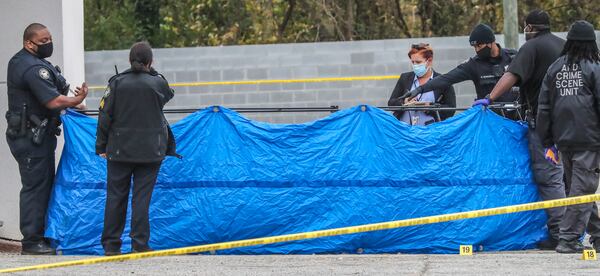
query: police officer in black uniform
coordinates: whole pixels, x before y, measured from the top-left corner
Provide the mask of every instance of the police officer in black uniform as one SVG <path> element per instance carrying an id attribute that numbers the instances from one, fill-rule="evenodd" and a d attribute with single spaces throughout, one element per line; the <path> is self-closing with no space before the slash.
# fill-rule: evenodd
<path id="1" fill-rule="evenodd" d="M 149 245 L 150 231 L 148 210 L 153 190 L 161 164 L 166 155 L 176 156 L 174 137 L 162 111 L 163 107 L 174 95 L 165 78 L 152 68 L 152 50 L 147 42 L 138 42 L 131 47 L 129 59 L 132 68 L 112 77 L 101 103 L 97 130 L 96 153 L 107 159 L 107 195 L 103 231 L 101 241 L 106 255 L 121 255 L 121 236 L 125 226 L 127 206 L 132 176 L 133 180 L 131 240 L 133 252 L 143 252 L 152 250 Z"/>
<path id="2" fill-rule="evenodd" d="M 537 124 L 536 130 L 544 147 L 550 147 L 555 144 L 561 152 L 562 160 L 565 169 L 566 181 L 570 186 L 569 197 L 596 193 L 599 184 L 600 158 L 600 57 L 593 25 L 586 21 L 581 20 L 574 23 L 568 32 L 567 41 L 559 59 L 549 67 L 541 88 L 538 101 Z M 600 219 L 596 202 L 567 206 L 565 213 L 560 225 L 559 243 L 555 250 L 560 253 L 575 253 L 582 252 L 583 248 L 578 239 L 586 232 L 591 236 L 590 240 L 597 252 L 600 252 Z"/>
<path id="3" fill-rule="evenodd" d="M 559 57 L 564 45 L 565 41 L 550 32 L 550 20 L 547 12 L 540 10 L 535 10 L 526 15 L 524 32 L 526 36 L 526 43 L 521 47 L 508 69 L 491 92 L 486 98 L 477 101 L 473 104 L 488 105 L 501 97 L 505 91 L 516 84 L 520 86 L 521 101 L 523 110 L 531 130 L 535 129 L 535 116 L 537 112 L 539 91 L 544 77 L 550 65 Z M 563 181 L 563 167 L 558 162 L 554 164 L 547 161 L 546 156 L 553 155 L 557 157 L 558 153 L 554 147 L 546 149 L 543 145 L 535 131 L 528 131 L 529 150 L 531 157 L 531 167 L 542 199 L 547 200 L 565 198 L 565 185 Z M 545 210 L 548 216 L 547 224 L 549 233 L 549 239 L 538 244 L 539 249 L 554 250 L 558 244 L 559 236 L 559 225 L 565 211 L 565 206 Z"/>
<path id="4" fill-rule="evenodd" d="M 55 176 L 55 160 L 56 136 L 60 134 L 60 110 L 69 107 L 74 107 L 82 103 L 86 96 L 88 91 L 86 84 L 76 88 L 74 97 L 67 96 L 69 86 L 59 70 L 44 58 L 51 57 L 53 50 L 52 36 L 46 26 L 38 23 L 33 23 L 26 28 L 23 35 L 23 48 L 9 60 L 7 80 L 9 108 L 6 117 L 8 125 L 6 133 L 7 142 L 13 156 L 18 163 L 22 186 L 20 194 L 20 229 L 23 236 L 22 243 L 22 254 L 55 254 L 55 250 L 51 248 L 44 237 L 46 213 L 49 199 Z"/>
<path id="5" fill-rule="evenodd" d="M 469 38 L 469 42 L 476 52 L 476 56 L 470 58 L 449 72 L 434 78 L 422 86 L 417 88 L 402 96 L 403 97 L 413 97 L 425 91 L 447 88 L 456 83 L 468 80 L 471 80 L 475 86 L 477 99 L 481 99 L 491 92 L 499 79 L 501 78 L 516 52 L 515 50 L 502 48 L 495 40 L 494 32 L 488 25 L 482 24 L 478 24 L 472 31 Z M 510 86 L 505 92 L 510 92 L 503 95 L 498 101 L 505 102 L 513 102 L 517 100 L 518 96 Z M 511 118 L 516 118 L 516 113 L 510 115 Z"/>

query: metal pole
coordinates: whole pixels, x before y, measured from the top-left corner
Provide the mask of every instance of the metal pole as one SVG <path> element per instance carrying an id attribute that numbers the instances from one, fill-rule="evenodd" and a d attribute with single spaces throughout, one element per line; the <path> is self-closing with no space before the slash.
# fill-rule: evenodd
<path id="1" fill-rule="evenodd" d="M 283 113 L 288 112 L 292 113 L 305 112 L 331 112 L 331 113 L 339 111 L 339 106 L 332 105 L 328 107 L 272 107 L 268 108 L 250 107 L 238 108 L 232 107 L 228 108 L 239 113 Z M 387 111 L 431 111 L 436 113 L 439 120 L 441 120 L 439 113 L 441 111 L 464 111 L 469 109 L 472 107 L 442 107 L 438 105 L 432 106 L 381 106 L 377 108 Z M 519 110 L 520 106 L 514 103 L 496 103 L 496 104 L 488 106 L 489 109 L 494 110 L 501 110 L 502 114 L 506 110 Z M 208 107 L 203 107 L 199 108 L 164 109 L 162 113 L 169 114 L 180 114 L 193 113 L 199 110 Z M 73 110 L 81 113 L 92 116 L 98 115 L 99 111 L 97 110 Z M 220 111 L 217 108 L 215 112 Z"/>
<path id="2" fill-rule="evenodd" d="M 503 0 L 504 27 L 504 47 L 507 48 L 518 49 L 519 45 L 518 36 L 518 11 L 517 0 Z"/>

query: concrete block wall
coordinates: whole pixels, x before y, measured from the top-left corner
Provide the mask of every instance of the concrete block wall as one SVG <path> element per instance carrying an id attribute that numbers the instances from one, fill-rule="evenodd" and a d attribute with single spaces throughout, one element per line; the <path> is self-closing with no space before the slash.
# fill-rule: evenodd
<path id="1" fill-rule="evenodd" d="M 154 67 L 165 76 L 170 83 L 193 82 L 210 82 L 271 79 L 292 79 L 386 75 L 397 75 L 411 70 L 407 53 L 411 44 L 422 42 L 430 43 L 434 50 L 434 69 L 443 74 L 475 54 L 466 36 L 454 37 L 337 42 L 210 47 L 155 49 Z M 215 105 L 230 107 L 301 107 L 337 105 L 342 108 L 363 104 L 385 106 L 397 80 L 376 81 L 352 81 L 226 85 L 175 87 L 176 97 L 168 104 L 168 108 L 197 108 Z M 121 70 L 128 68 L 128 50 L 86 52 L 85 59 L 86 81 L 91 85 L 105 85 L 109 77 L 114 74 L 114 64 Z M 275 123 L 301 123 L 324 117 L 328 113 L 251 113 L 244 116 L 257 120 Z M 471 104 L 475 96 L 474 87 L 471 82 L 464 82 L 454 86 L 457 92 L 457 106 L 467 106 Z M 103 91 L 98 89 L 91 93 L 88 102 L 89 108 L 96 108 Z M 502 44 L 503 36 L 498 34 L 497 41 Z M 169 117 L 176 120 L 186 115 Z"/>

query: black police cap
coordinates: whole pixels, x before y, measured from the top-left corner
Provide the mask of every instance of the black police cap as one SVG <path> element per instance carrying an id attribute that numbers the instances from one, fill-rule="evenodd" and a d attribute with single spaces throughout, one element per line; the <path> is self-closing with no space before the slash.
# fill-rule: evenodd
<path id="1" fill-rule="evenodd" d="M 469 38 L 470 45 L 474 46 L 478 44 L 486 44 L 491 43 L 495 41 L 495 38 L 494 33 L 491 27 L 485 24 L 478 24 L 472 31 Z"/>

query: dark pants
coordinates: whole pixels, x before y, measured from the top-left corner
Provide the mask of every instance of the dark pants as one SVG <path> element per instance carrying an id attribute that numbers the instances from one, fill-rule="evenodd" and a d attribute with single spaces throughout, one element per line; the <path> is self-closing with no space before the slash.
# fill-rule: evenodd
<path id="1" fill-rule="evenodd" d="M 157 177 L 161 162 L 153 163 L 132 163 L 107 161 L 107 196 L 104 219 L 104 227 L 101 240 L 105 252 L 119 252 L 122 243 L 121 236 L 125 227 L 127 208 L 132 176 L 133 176 L 133 185 L 131 227 L 132 248 L 137 251 L 143 251 L 150 248 L 148 244 L 150 233 L 149 216 L 148 212 L 153 190 Z"/>
<path id="2" fill-rule="evenodd" d="M 567 184 L 570 188 L 569 197 L 579 196 L 593 194 L 597 191 L 600 178 L 599 172 L 600 160 L 600 152 L 584 151 L 579 152 L 562 152 L 563 164 L 564 164 Z M 600 240 L 600 219 L 596 202 L 567 206 L 563 220 L 560 226 L 560 239 L 568 241 L 574 241 L 583 235 L 586 230 L 591 236 L 591 241 Z"/>
<path id="3" fill-rule="evenodd" d="M 34 145 L 30 137 L 25 137 L 13 139 L 7 138 L 7 142 L 13 156 L 16 160 L 18 164 L 22 186 L 20 193 L 20 230 L 23 236 L 22 245 L 25 250 L 30 247 L 41 242 L 45 242 L 44 234 L 46 223 L 46 215 L 50 196 L 53 186 L 55 175 L 55 159 L 56 137 L 48 135 L 44 139 L 41 145 Z"/>
<path id="4" fill-rule="evenodd" d="M 545 159 L 545 150 L 536 132 L 530 129 L 528 133 L 529 147 L 532 169 L 539 193 L 543 200 L 548 200 L 564 198 L 566 197 L 565 188 L 565 184 L 563 181 L 563 169 L 562 165 L 554 165 Z M 550 237 L 557 240 L 559 239 L 560 225 L 562 219 L 565 212 L 566 207 L 558 207 L 545 210 L 548 217 L 547 225 Z"/>

